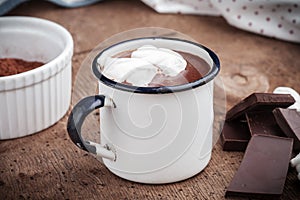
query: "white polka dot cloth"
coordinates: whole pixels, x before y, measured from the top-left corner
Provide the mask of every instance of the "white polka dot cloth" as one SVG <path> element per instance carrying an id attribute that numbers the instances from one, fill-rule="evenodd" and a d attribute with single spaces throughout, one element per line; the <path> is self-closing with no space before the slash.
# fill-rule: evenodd
<path id="1" fill-rule="evenodd" d="M 300 42 L 300 0 L 141 0 L 145 3 L 160 13 L 171 13 L 194 14 L 218 16 L 220 15 L 224 17 L 227 21 L 231 25 L 242 29 L 267 36 L 294 42 Z"/>

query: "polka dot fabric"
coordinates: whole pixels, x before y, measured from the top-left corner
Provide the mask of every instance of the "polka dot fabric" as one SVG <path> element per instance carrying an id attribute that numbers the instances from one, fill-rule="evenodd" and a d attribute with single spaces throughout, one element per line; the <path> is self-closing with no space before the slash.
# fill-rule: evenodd
<path id="1" fill-rule="evenodd" d="M 211 15 L 215 16 L 222 15 L 227 21 L 231 25 L 245 30 L 271 37 L 285 40 L 293 42 L 300 42 L 300 0 L 141 0 L 152 7 L 158 12 L 163 13 L 175 13 L 190 14 Z"/>
<path id="2" fill-rule="evenodd" d="M 220 12 L 216 9 L 215 9 L 212 3 L 208 0 L 142 0 L 143 2 L 156 10 L 157 12 L 162 13 L 172 13 L 189 14 L 193 14 L 212 15 L 216 16 L 220 15 Z"/>

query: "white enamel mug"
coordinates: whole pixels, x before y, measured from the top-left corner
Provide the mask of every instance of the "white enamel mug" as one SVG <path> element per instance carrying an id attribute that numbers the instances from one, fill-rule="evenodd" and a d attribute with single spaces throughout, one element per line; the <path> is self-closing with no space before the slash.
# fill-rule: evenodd
<path id="1" fill-rule="evenodd" d="M 211 50 L 199 44 L 185 40 L 159 37 L 149 37 L 145 38 L 138 38 L 121 42 L 104 49 L 94 58 L 92 66 L 94 74 L 99 80 L 99 95 L 87 97 L 78 102 L 72 111 L 69 117 L 67 128 L 70 137 L 77 146 L 82 149 L 102 157 L 105 165 L 111 172 L 125 179 L 137 182 L 154 184 L 175 182 L 183 180 L 193 176 L 202 171 L 207 165 L 211 157 L 212 147 L 212 136 L 214 115 L 213 108 L 213 80 L 220 70 L 219 58 Z M 132 50 L 147 44 L 193 54 L 205 60 L 210 66 L 210 71 L 202 78 L 194 82 L 182 85 L 157 87 L 137 87 L 115 82 L 102 75 L 98 61 L 128 50 Z M 100 108 L 100 126 L 101 144 L 84 140 L 81 135 L 81 126 L 86 116 L 93 111 Z"/>

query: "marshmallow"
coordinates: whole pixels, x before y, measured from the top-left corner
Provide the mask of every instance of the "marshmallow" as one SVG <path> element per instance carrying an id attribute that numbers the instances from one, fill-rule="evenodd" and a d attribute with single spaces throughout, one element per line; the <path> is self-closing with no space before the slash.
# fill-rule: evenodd
<path id="1" fill-rule="evenodd" d="M 131 57 L 134 58 L 139 58 L 149 62 L 157 67 L 166 75 L 171 76 L 175 76 L 177 75 L 186 68 L 187 63 L 185 59 L 178 53 L 169 49 L 163 48 L 158 48 L 154 46 L 150 45 L 145 45 L 132 52 Z"/>
<path id="2" fill-rule="evenodd" d="M 280 94 L 290 94 L 294 98 L 296 102 L 288 108 L 291 109 L 296 109 L 299 113 L 300 111 L 300 96 L 294 89 L 287 87 L 277 87 L 273 92 L 273 93 Z"/>
<path id="3" fill-rule="evenodd" d="M 292 159 L 291 160 L 290 162 L 292 167 L 297 167 L 295 166 L 300 164 L 300 153 Z"/>
<path id="4" fill-rule="evenodd" d="M 157 72 L 157 68 L 155 66 L 148 62 L 141 59 L 129 58 L 107 58 L 106 62 L 105 62 L 104 66 L 103 74 L 109 78 L 114 80 L 117 82 L 123 82 L 125 81 L 134 85 L 139 86 L 147 86 L 151 81 L 153 79 Z"/>
<path id="5" fill-rule="evenodd" d="M 299 172 L 300 174 L 300 165 L 298 165 L 300 164 L 296 165 L 296 169 L 298 173 Z"/>
<path id="6" fill-rule="evenodd" d="M 299 154 L 292 159 L 291 159 L 290 163 L 292 167 L 295 167 L 298 173 L 298 178 L 300 181 L 300 152 Z"/>
<path id="7" fill-rule="evenodd" d="M 156 74 L 161 73 L 167 76 L 175 76 L 185 69 L 187 64 L 186 60 L 178 53 L 169 49 L 162 48 L 158 48 L 154 46 L 150 45 L 144 45 L 131 53 L 131 58 L 124 58 L 108 57 L 105 59 L 99 57 L 98 62 L 103 70 L 103 74 L 109 78 L 117 82 L 127 82 L 133 85 L 138 86 L 147 86 L 152 80 Z"/>

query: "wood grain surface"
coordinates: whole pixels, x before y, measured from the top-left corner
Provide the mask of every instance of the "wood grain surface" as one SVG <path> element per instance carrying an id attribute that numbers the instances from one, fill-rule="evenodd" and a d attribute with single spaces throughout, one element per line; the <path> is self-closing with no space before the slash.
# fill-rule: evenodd
<path id="1" fill-rule="evenodd" d="M 89 6 L 71 9 L 62 8 L 50 3 L 42 1 L 32 1 L 21 4 L 7 15 L 35 16 L 51 20 L 60 24 L 67 28 L 72 34 L 75 46 L 73 60 L 73 83 L 74 87 L 73 94 L 75 99 L 96 91 L 96 81 L 81 85 L 76 82 L 77 71 L 82 70 L 82 63 L 91 50 L 102 41 L 116 33 L 135 28 L 154 26 L 174 29 L 190 36 L 199 42 L 215 51 L 221 60 L 222 69 L 219 77 L 223 80 L 227 101 L 226 105 L 227 109 L 252 92 L 271 92 L 278 86 L 289 86 L 300 92 L 300 58 L 300 45 L 265 37 L 240 30 L 228 25 L 224 18 L 191 15 L 159 14 L 139 1 L 105 1 Z M 219 142 L 214 147 L 211 161 L 203 172 L 187 180 L 172 184 L 158 185 L 145 185 L 124 180 L 112 174 L 94 157 L 76 147 L 67 136 L 66 127 L 68 113 L 59 122 L 47 129 L 33 135 L 17 139 L 0 141 L 0 199 L 162 199 L 224 199 L 225 190 L 239 166 L 244 153 L 222 151 Z M 280 199 L 297 199 L 300 195 L 300 186 L 295 169 L 290 168 L 284 190 Z M 94 112 L 83 126 L 83 131 L 90 134 L 91 139 L 98 140 L 98 113 Z M 226 199 L 248 199 L 236 197 Z"/>

